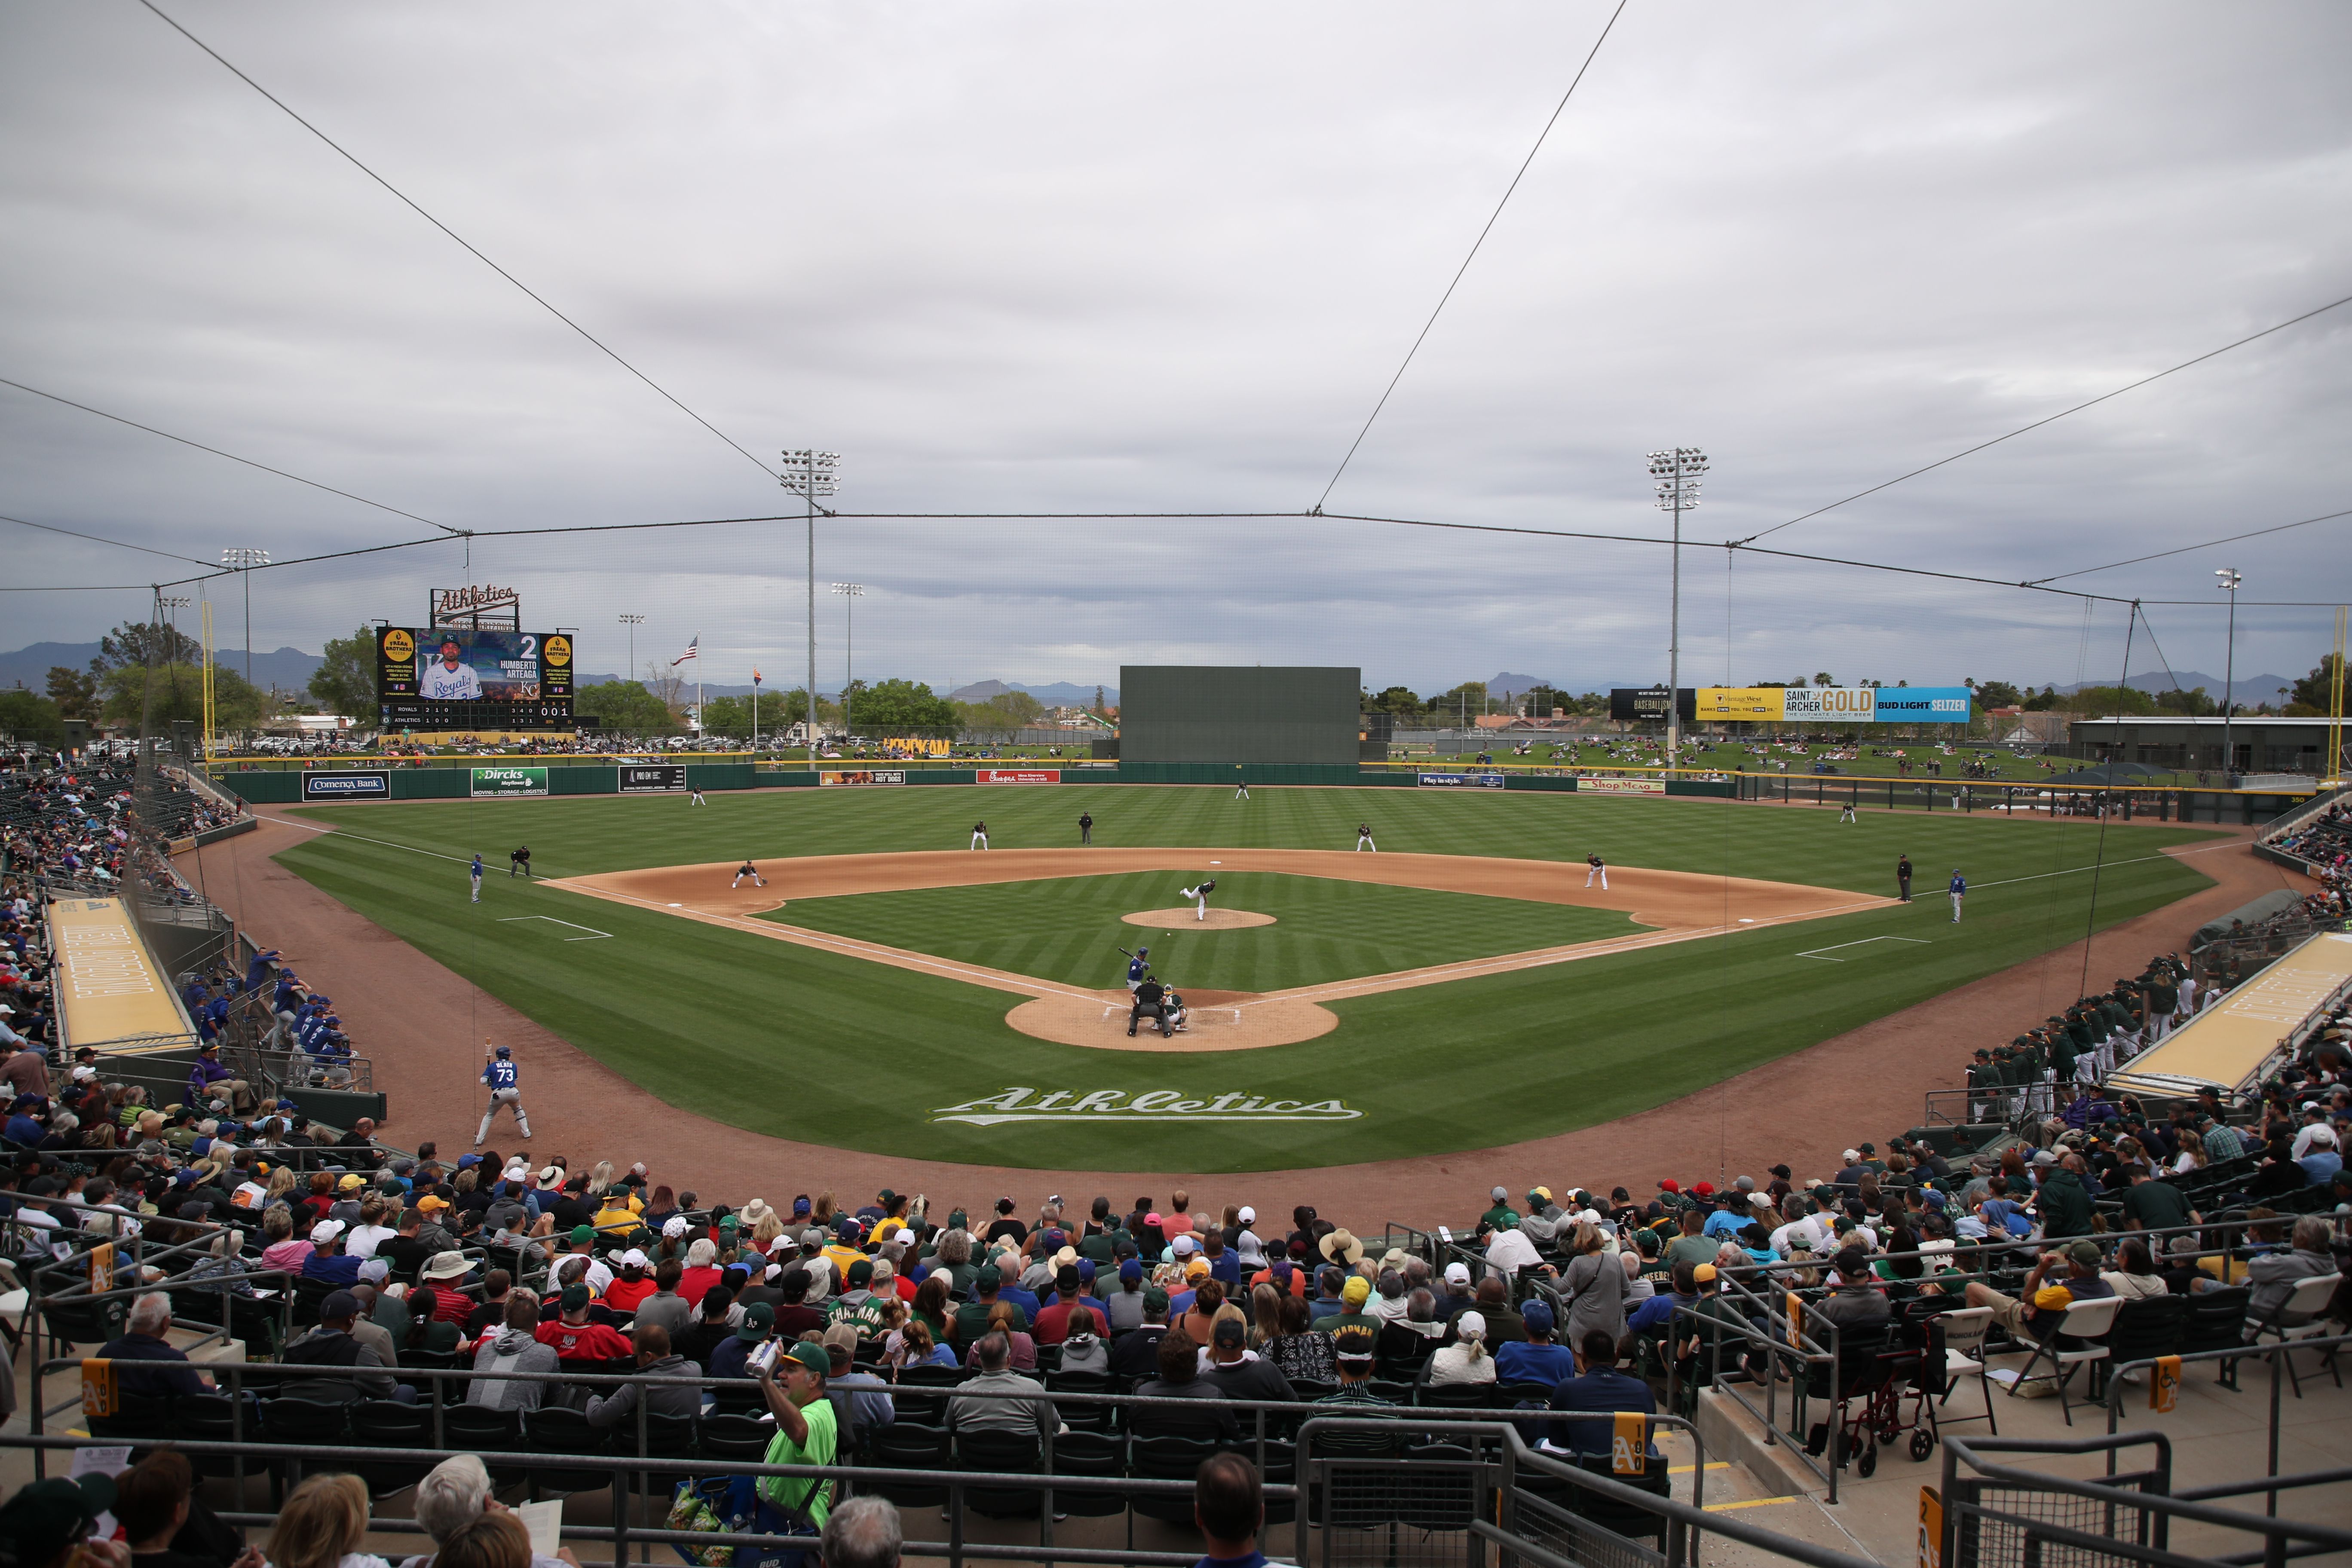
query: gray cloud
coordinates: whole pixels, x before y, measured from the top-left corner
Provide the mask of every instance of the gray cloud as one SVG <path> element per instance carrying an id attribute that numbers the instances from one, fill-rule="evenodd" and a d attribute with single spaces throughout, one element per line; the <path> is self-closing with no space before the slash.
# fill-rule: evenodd
<path id="1" fill-rule="evenodd" d="M 185 24 L 754 452 L 814 442 L 845 453 L 845 510 L 1303 509 L 1314 500 L 1607 14 L 1605 7 L 1206 6 L 1176 15 L 1044 6 L 316 8 L 188 4 Z M 1329 505 L 1336 510 L 1656 534 L 1641 455 L 1675 441 L 1705 446 L 1717 464 L 1689 537 L 1742 536 L 2352 289 L 2352 104 L 2340 90 L 2352 23 L 2339 6 L 1631 7 Z M 0 5 L 0 373 L 466 528 L 783 510 L 774 486 L 136 6 Z M 1426 689 L 1507 667 L 1584 684 L 1664 675 L 1664 558 L 1659 550 L 1288 519 L 1244 522 L 828 522 L 817 572 L 862 580 L 859 668 L 922 678 L 1108 679 L 1121 659 L 1332 660 Z M 2350 308 L 1773 538 L 1789 548 L 2024 579 L 2346 506 Z M 1780 562 L 1686 553 L 1685 665 L 1700 678 L 2074 679 L 2120 658 L 2121 616 L 2021 594 Z M 412 536 L 414 525 L 1 391 L 0 510 L 208 557 L 232 542 L 297 554 Z M 639 656 L 702 633 L 713 677 L 757 658 L 774 681 L 805 657 L 798 525 L 476 542 L 472 575 L 521 585 L 533 620 L 586 627 L 589 667 L 617 665 L 616 612 L 646 613 Z M 2177 665 L 2220 665 L 2212 565 L 2240 565 L 2252 598 L 2340 599 L 2352 593 L 2343 523 L 2082 580 L 2088 588 L 2201 603 L 2149 612 Z M 460 576 L 461 545 L 277 574 L 256 598 L 261 640 L 308 646 Z M 154 559 L 12 529 L 6 577 L 16 584 L 142 582 Z M 6 595 L 7 643 L 79 637 L 140 607 L 139 595 Z M 2326 611 L 2242 613 L 2240 664 L 2305 668 L 2325 643 Z M 823 597 L 824 680 L 839 667 L 839 602 Z"/>

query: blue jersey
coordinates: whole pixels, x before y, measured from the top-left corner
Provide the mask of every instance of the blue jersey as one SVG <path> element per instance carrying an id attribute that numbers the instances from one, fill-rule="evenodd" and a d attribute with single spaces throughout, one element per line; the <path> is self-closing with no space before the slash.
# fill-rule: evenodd
<path id="1" fill-rule="evenodd" d="M 498 1058 L 488 1064 L 483 1074 L 483 1080 L 495 1090 L 517 1088 L 518 1077 L 516 1066 L 510 1059 Z"/>
<path id="2" fill-rule="evenodd" d="M 483 862 L 478 855 L 473 858 L 469 869 L 471 877 L 475 879 L 479 880 L 483 874 Z"/>
<path id="3" fill-rule="evenodd" d="M 1949 892 L 1955 896 L 1963 895 L 1967 889 L 1965 880 L 1957 871 L 1951 879 L 1949 885 Z"/>
<path id="4" fill-rule="evenodd" d="M 1140 983 L 1148 972 L 1148 964 L 1145 959 L 1139 957 L 1134 957 L 1129 965 L 1127 977 L 1130 985 Z"/>

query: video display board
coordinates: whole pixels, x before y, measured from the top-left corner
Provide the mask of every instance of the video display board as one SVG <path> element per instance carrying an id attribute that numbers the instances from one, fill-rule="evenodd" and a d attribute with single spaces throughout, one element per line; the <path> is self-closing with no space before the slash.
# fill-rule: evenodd
<path id="1" fill-rule="evenodd" d="M 1360 670 L 1354 667 L 1189 667 L 1121 666 L 1120 755 L 1123 762 L 1355 765 L 1362 747 Z"/>
<path id="2" fill-rule="evenodd" d="M 383 728 L 447 730 L 569 727 L 573 723 L 574 653 L 568 636 L 496 629 L 383 627 L 378 630 L 377 685 Z"/>
<path id="3" fill-rule="evenodd" d="M 1967 688 L 1763 688 L 1700 689 L 1696 716 L 1705 721 L 1758 722 L 1775 725 L 1787 723 L 1875 724 L 1969 723 L 1972 695 Z"/>

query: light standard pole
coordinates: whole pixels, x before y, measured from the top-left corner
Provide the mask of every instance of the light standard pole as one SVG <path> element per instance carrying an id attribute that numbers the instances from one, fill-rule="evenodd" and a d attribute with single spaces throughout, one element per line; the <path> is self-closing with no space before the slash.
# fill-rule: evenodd
<path id="1" fill-rule="evenodd" d="M 1667 769 L 1670 775 L 1678 763 L 1679 730 L 1678 655 L 1679 651 L 1679 546 L 1682 514 L 1699 506 L 1700 477 L 1707 470 L 1707 460 L 1700 449 L 1678 447 L 1649 453 L 1649 470 L 1655 482 L 1656 506 L 1674 514 L 1671 558 L 1669 674 L 1667 712 Z"/>
<path id="2" fill-rule="evenodd" d="M 807 505 L 807 695 L 806 730 L 809 761 L 816 761 L 817 710 L 814 614 L 814 526 L 818 496 L 836 494 L 838 454 L 813 449 L 785 449 L 780 480 L 786 491 L 802 495 Z"/>
<path id="3" fill-rule="evenodd" d="M 2225 788 L 2235 772 L 2234 752 L 2231 744 L 2231 710 L 2233 703 L 2234 618 L 2235 594 L 2242 580 L 2241 574 L 2233 568 L 2216 569 L 2217 587 L 2229 595 L 2229 616 L 2225 652 L 2224 738 L 2222 766 Z"/>
<path id="4" fill-rule="evenodd" d="M 268 550 L 249 547 L 231 547 L 222 550 L 222 565 L 239 571 L 244 588 L 244 603 L 246 668 L 245 673 L 249 686 L 253 685 L 250 573 L 253 568 L 271 564 Z"/>
<path id="5" fill-rule="evenodd" d="M 627 656 L 628 663 L 625 672 L 625 679 L 631 680 L 640 679 L 635 673 L 634 656 L 634 636 L 635 627 L 644 623 L 646 617 L 643 614 L 621 613 L 618 616 L 619 622 L 628 628 Z"/>
<path id="6" fill-rule="evenodd" d="M 851 688 L 854 683 L 854 599 L 866 594 L 864 584 L 835 582 L 831 584 L 831 592 L 845 597 L 845 648 L 844 701 L 844 729 L 845 736 L 854 735 L 854 727 L 851 721 Z"/>

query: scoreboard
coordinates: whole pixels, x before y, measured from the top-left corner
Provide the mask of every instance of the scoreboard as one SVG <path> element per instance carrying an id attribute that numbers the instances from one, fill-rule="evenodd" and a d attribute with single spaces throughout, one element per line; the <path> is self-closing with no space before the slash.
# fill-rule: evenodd
<path id="1" fill-rule="evenodd" d="M 377 633 L 377 684 L 382 726 L 386 729 L 458 730 L 572 728 L 573 721 L 573 650 L 569 637 L 500 629 L 380 627 Z"/>

